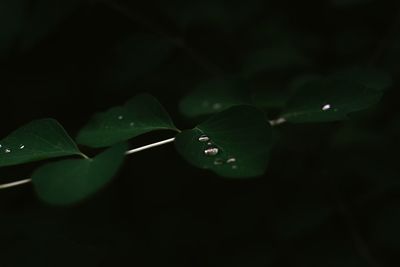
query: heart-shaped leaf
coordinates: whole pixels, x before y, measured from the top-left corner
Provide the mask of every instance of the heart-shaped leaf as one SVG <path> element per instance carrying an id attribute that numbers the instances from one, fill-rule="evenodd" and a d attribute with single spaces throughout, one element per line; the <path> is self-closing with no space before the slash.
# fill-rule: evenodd
<path id="1" fill-rule="evenodd" d="M 82 155 L 74 142 L 59 123 L 53 119 L 43 119 L 41 120 L 34 121 L 16 130 L 4 139 L 0 141 L 0 166 L 7 166 L 58 157 L 72 155 Z"/>
<path id="2" fill-rule="evenodd" d="M 344 120 L 348 118 L 348 114 L 354 112 L 366 109 L 378 102 L 382 96 L 382 91 L 369 88 L 360 83 L 337 79 L 321 79 L 308 82 L 298 89 L 289 102 L 287 107 L 282 116 L 288 121 L 296 123 L 313 122 L 320 122 Z"/>
<path id="3" fill-rule="evenodd" d="M 228 108 L 234 105 L 245 104 L 250 102 L 249 96 L 245 92 L 243 89 L 243 83 L 236 80 L 226 79 L 224 80 L 214 80 L 208 81 L 199 85 L 189 94 L 182 99 L 180 103 L 180 109 L 183 114 L 188 117 L 194 117 L 213 114 Z"/>
<path id="4" fill-rule="evenodd" d="M 34 172 L 32 179 L 35 189 L 41 199 L 50 204 L 57 205 L 66 205 L 73 204 L 82 200 L 97 192 L 109 182 L 119 169 L 123 162 L 124 153 L 127 148 L 127 144 L 118 144 L 102 153 L 92 159 L 77 159 L 65 160 L 45 165 Z"/>
<path id="5" fill-rule="evenodd" d="M 177 130 L 168 114 L 158 101 L 153 97 L 147 94 L 142 94 L 130 100 L 123 106 L 114 107 L 103 113 L 96 114 L 92 120 L 82 129 L 78 135 L 77 140 L 80 144 L 86 145 L 92 147 L 104 147 L 113 145 L 151 131 L 167 129 L 168 130 Z"/>
<path id="6" fill-rule="evenodd" d="M 252 177 L 262 175 L 266 169 L 272 144 L 272 132 L 271 127 L 264 117 L 264 113 L 253 107 L 245 105 L 230 108 L 215 115 L 208 120 L 191 130 L 184 131 L 178 135 L 175 142 L 177 150 L 190 163 L 200 168 L 209 169 L 222 176 L 235 178 L 246 177 Z"/>

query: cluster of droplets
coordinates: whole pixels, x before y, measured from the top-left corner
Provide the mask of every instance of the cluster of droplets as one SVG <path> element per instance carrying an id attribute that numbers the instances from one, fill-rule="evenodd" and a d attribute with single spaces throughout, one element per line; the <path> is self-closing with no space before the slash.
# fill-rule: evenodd
<path id="1" fill-rule="evenodd" d="M 7 147 L 6 146 L 3 150 L 3 146 L 4 145 L 0 144 L 0 150 L 1 148 L 3 152 L 7 154 L 12 152 L 11 148 Z M 20 144 L 18 147 L 19 150 L 21 150 L 25 148 L 25 145 L 24 144 Z"/>
<path id="2" fill-rule="evenodd" d="M 123 115 L 119 115 L 117 118 L 119 119 L 117 120 L 123 120 L 124 118 L 124 116 Z M 129 125 L 131 127 L 132 127 L 136 124 L 134 122 L 130 122 Z"/>
<path id="3" fill-rule="evenodd" d="M 203 143 L 207 143 L 207 147 L 204 150 L 204 155 L 212 157 L 217 156 L 220 152 L 219 148 L 214 145 L 213 144 L 208 136 L 204 135 L 201 135 L 198 139 L 198 141 Z M 233 169 L 237 169 L 238 167 L 236 164 L 236 158 L 232 157 L 227 158 L 229 159 L 224 159 L 216 157 L 213 163 L 217 166 L 227 164 L 231 165 L 232 170 Z"/>

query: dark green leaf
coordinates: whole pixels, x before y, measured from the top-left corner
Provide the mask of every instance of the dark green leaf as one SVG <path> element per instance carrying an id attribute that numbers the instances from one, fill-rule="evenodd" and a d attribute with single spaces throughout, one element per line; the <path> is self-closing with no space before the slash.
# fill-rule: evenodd
<path id="1" fill-rule="evenodd" d="M 0 166 L 7 166 L 57 157 L 72 155 L 81 155 L 81 153 L 74 142 L 59 123 L 52 119 L 44 119 L 40 120 L 34 121 L 16 130 L 4 139 L 0 141 Z"/>
<path id="2" fill-rule="evenodd" d="M 76 203 L 86 198 L 95 193 L 107 184 L 117 172 L 123 162 L 124 153 L 127 148 L 127 144 L 119 144 L 109 149 L 92 159 L 79 159 L 65 160 L 48 164 L 35 171 L 32 178 L 35 189 L 41 199 L 49 204 L 58 205 L 67 205 Z"/>
<path id="3" fill-rule="evenodd" d="M 310 122 L 320 122 L 344 120 L 348 118 L 348 114 L 368 108 L 378 102 L 382 96 L 382 92 L 377 90 L 368 88 L 363 85 L 356 82 L 350 82 L 342 80 L 330 79 L 322 79 L 308 82 L 301 87 L 290 100 L 286 109 L 282 116 L 288 121 L 297 123 Z"/>
<path id="4" fill-rule="evenodd" d="M 190 130 L 185 131 L 179 134 L 176 139 L 176 147 L 180 154 L 190 163 L 200 168 L 209 169 L 222 176 L 235 178 L 259 176 L 265 172 L 269 158 L 269 154 L 272 144 L 272 133 L 270 125 L 265 119 L 263 113 L 251 106 L 242 105 L 230 108 L 215 115 L 205 122 Z"/>
<path id="5" fill-rule="evenodd" d="M 96 114 L 92 120 L 81 130 L 76 140 L 81 144 L 93 147 L 104 147 L 113 145 L 132 138 L 142 134 L 156 130 L 177 130 L 168 114 L 158 101 L 150 95 L 146 94 L 142 94 L 133 98 L 123 106 L 114 107 L 107 111 L 102 113 Z"/>
<path id="6" fill-rule="evenodd" d="M 245 94 L 245 90 L 243 90 L 243 85 L 240 81 L 227 79 L 229 80 L 214 80 L 203 83 L 198 86 L 189 94 L 182 99 L 180 103 L 180 109 L 183 114 L 188 117 L 194 117 L 216 113 L 228 108 L 234 105 L 245 104 L 249 102 L 249 97 Z"/>

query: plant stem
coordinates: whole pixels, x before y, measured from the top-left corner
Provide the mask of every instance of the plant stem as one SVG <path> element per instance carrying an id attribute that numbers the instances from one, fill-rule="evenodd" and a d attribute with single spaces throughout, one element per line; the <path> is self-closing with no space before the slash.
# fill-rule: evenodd
<path id="1" fill-rule="evenodd" d="M 26 179 L 18 181 L 5 184 L 0 185 L 0 189 L 4 189 L 14 187 L 21 185 L 26 184 L 31 182 L 31 179 Z"/>
<path id="2" fill-rule="evenodd" d="M 174 138 L 172 138 L 161 141 L 147 145 L 130 150 L 125 152 L 125 155 L 129 155 L 132 154 L 145 150 L 155 147 L 163 145 L 169 143 L 173 142 L 175 140 L 175 136 Z"/>
<path id="3" fill-rule="evenodd" d="M 147 145 L 136 148 L 125 152 L 125 155 L 129 155 L 155 147 L 170 143 L 174 141 L 175 140 L 175 136 L 174 138 L 171 138 L 161 141 Z M 5 184 L 0 184 L 0 190 L 3 189 L 14 187 L 25 184 L 29 183 L 33 180 L 29 179 L 23 179 L 25 180 L 20 180 L 18 181 Z M 83 154 L 80 155 L 86 159 L 90 159 L 90 158 Z"/>

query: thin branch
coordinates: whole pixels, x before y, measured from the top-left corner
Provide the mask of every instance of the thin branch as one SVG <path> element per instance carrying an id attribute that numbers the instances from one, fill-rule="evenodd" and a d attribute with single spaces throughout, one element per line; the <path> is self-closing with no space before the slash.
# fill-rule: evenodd
<path id="1" fill-rule="evenodd" d="M 163 145 L 169 143 L 174 142 L 175 138 L 171 138 L 169 139 L 168 139 L 154 143 L 140 147 L 130 150 L 125 152 L 125 155 L 129 155 L 132 154 L 145 150 L 155 147 Z"/>
<path id="2" fill-rule="evenodd" d="M 5 184 L 0 185 L 0 189 L 3 189 L 15 187 L 21 185 L 26 184 L 31 182 L 31 179 L 26 179 L 18 181 Z"/>
<path id="3" fill-rule="evenodd" d="M 174 141 L 175 139 L 176 138 L 171 138 L 165 140 L 154 143 L 136 148 L 125 152 L 125 155 L 129 155 L 155 147 L 170 143 Z M 29 183 L 33 180 L 30 179 L 23 179 L 25 180 L 20 180 L 18 181 L 0 185 L 0 190 L 3 189 L 10 188 Z M 81 155 L 84 156 L 85 159 L 89 159 L 90 158 L 83 154 Z"/>

